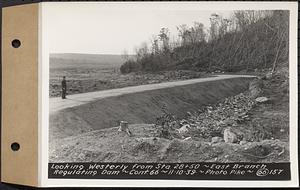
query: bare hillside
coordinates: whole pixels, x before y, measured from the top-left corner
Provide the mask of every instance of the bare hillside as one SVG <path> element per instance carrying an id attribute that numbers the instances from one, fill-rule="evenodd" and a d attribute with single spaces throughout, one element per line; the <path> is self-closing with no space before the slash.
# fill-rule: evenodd
<path id="1" fill-rule="evenodd" d="M 120 56 L 122 55 L 116 55 L 96 54 L 83 54 L 67 53 L 63 53 L 61 54 L 50 54 L 50 69 L 54 69 L 75 68 L 90 68 L 88 67 L 95 68 L 116 68 L 120 67 L 125 60 Z"/>

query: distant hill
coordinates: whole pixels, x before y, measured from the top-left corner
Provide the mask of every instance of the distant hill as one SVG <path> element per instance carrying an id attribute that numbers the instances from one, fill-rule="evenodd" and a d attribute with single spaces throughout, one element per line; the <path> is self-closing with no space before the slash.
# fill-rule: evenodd
<path id="1" fill-rule="evenodd" d="M 50 69 L 69 68 L 82 68 L 80 67 L 89 68 L 93 68 L 98 67 L 105 68 L 109 68 L 113 67 L 114 68 L 118 67 L 119 68 L 125 61 L 122 57 L 121 55 L 98 54 L 84 54 L 66 53 L 62 53 L 60 54 L 50 54 Z"/>

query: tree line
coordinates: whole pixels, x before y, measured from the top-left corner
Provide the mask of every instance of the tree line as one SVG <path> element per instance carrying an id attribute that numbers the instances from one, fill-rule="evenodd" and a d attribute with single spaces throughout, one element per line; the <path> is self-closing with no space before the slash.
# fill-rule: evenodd
<path id="1" fill-rule="evenodd" d="M 216 14 L 212 14 L 210 18 L 210 25 L 207 30 L 201 22 L 195 22 L 192 27 L 184 24 L 177 27 L 178 34 L 177 38 L 171 38 L 170 32 L 168 28 L 161 28 L 158 34 L 152 37 L 150 45 L 146 43 L 142 43 L 136 50 L 135 58 L 130 58 L 125 52 L 124 57 L 127 61 L 120 67 L 121 73 L 139 72 L 137 71 L 150 72 L 177 69 L 204 71 L 210 72 L 217 70 L 229 72 L 235 72 L 243 70 L 250 71 L 257 69 L 270 68 L 275 71 L 279 63 L 288 65 L 289 43 L 289 11 L 283 10 L 243 10 L 241 11 L 234 11 L 230 18 L 224 18 L 220 15 Z"/>

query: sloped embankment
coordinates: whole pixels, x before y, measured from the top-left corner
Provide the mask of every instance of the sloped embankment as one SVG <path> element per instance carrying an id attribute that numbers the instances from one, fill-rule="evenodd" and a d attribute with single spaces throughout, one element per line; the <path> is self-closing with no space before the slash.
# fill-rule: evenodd
<path id="1" fill-rule="evenodd" d="M 230 79 L 193 84 L 169 88 L 147 91 L 106 98 L 93 102 L 75 107 L 62 110 L 54 113 L 50 115 L 50 139 L 62 138 L 80 134 L 94 130 L 115 127 L 118 125 L 120 120 L 125 120 L 131 123 L 154 123 L 156 118 L 162 114 L 162 106 L 166 107 L 170 113 L 179 117 L 179 118 L 183 118 L 188 111 L 196 111 L 202 106 L 215 103 L 227 97 L 238 94 L 248 89 L 248 84 L 251 78 L 233 78 Z"/>

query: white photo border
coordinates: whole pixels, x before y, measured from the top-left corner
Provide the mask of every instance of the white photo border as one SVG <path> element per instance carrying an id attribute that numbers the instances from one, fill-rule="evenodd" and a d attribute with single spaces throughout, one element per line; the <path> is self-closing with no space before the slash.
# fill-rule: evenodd
<path id="1" fill-rule="evenodd" d="M 204 2 L 181 2 L 44 2 L 40 3 L 39 38 L 39 104 L 39 183 L 41 187 L 258 187 L 262 188 L 267 187 L 299 187 L 298 174 L 298 84 L 298 80 L 297 67 L 298 65 L 297 54 L 298 9 L 298 2 L 261 2 L 257 1 L 251 2 L 226 2 L 222 1 Z M 64 6 L 66 7 L 71 5 L 82 6 L 93 3 L 106 5 L 107 8 L 114 7 L 124 8 L 129 4 L 131 8 L 142 9 L 146 9 L 150 7 L 161 8 L 179 9 L 192 10 L 290 10 L 289 36 L 290 40 L 289 47 L 290 100 L 290 146 L 291 180 L 287 181 L 244 181 L 238 180 L 234 181 L 224 180 L 125 180 L 89 179 L 48 179 L 48 167 L 49 111 L 49 57 L 50 53 L 48 47 L 49 41 L 52 40 L 47 31 L 47 18 L 52 15 L 47 14 L 47 6 Z"/>

